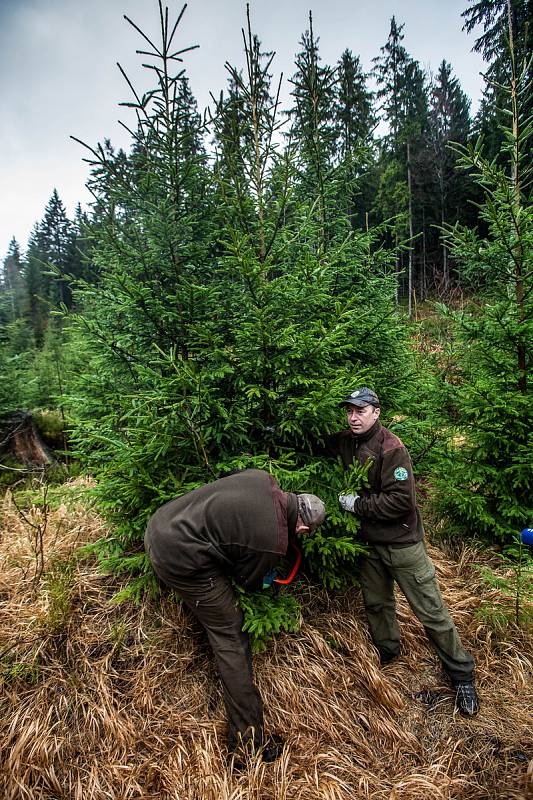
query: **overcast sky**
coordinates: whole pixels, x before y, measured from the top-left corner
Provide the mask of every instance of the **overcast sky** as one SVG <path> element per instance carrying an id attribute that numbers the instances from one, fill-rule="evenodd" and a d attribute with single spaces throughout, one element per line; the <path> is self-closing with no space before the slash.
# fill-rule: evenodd
<path id="1" fill-rule="evenodd" d="M 68 138 L 71 134 L 92 145 L 109 137 L 116 146 L 129 147 L 129 138 L 117 119 L 130 123 L 131 116 L 117 104 L 131 97 L 115 63 L 119 61 L 135 84 L 145 79 L 135 49 L 144 47 L 141 38 L 123 18 L 124 13 L 151 36 L 158 35 L 158 0 L 0 0 L 0 260 L 4 257 L 13 235 L 24 250 L 34 223 L 40 220 L 55 187 L 72 218 L 77 201 L 85 205 L 90 201 L 85 185 L 88 173 L 82 147 Z M 449 61 L 476 111 L 481 96 L 483 61 L 472 52 L 473 38 L 463 31 L 461 14 L 469 0 L 250 0 L 252 26 L 266 50 L 277 51 L 272 67 L 275 79 L 284 72 L 284 97 L 291 91 L 285 80 L 294 73 L 294 55 L 312 9 L 314 33 L 318 36 L 322 63 L 335 64 L 345 47 L 360 56 L 365 72 L 371 69 L 372 59 L 387 40 L 392 14 L 404 27 L 404 47 L 423 67 L 436 72 L 443 58 Z M 185 64 L 200 110 L 210 103 L 210 92 L 217 95 L 226 83 L 225 61 L 242 65 L 242 28 L 246 20 L 246 3 L 241 0 L 190 0 L 175 41 L 181 48 L 195 43 L 200 47 L 185 56 Z M 175 15 L 184 4 L 169 2 L 170 13 Z"/>

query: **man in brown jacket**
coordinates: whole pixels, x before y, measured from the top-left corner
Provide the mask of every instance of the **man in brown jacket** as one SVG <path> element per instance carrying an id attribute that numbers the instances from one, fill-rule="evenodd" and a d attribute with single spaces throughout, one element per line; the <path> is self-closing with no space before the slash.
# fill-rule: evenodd
<path id="1" fill-rule="evenodd" d="M 250 469 L 220 479 L 189 492 L 165 504 L 150 518 L 145 535 L 145 547 L 157 576 L 166 584 L 175 588 L 206 630 L 222 682 L 228 722 L 228 745 L 231 753 L 238 751 L 240 765 L 245 752 L 261 752 L 263 761 L 273 761 L 281 753 L 281 744 L 264 738 L 262 700 L 253 680 L 251 651 L 248 634 L 243 631 L 243 614 L 237 603 L 230 580 L 230 576 L 248 590 L 262 589 L 263 579 L 286 553 L 289 539 L 296 534 L 309 534 L 325 520 L 323 501 L 313 495 L 284 493 L 270 474 L 262 470 Z"/>
<path id="2" fill-rule="evenodd" d="M 465 715 L 472 716 L 478 712 L 479 705 L 474 682 L 474 660 L 462 645 L 457 630 L 443 601 L 435 576 L 435 568 L 426 552 L 423 525 L 416 503 L 415 484 L 411 460 L 408 451 L 399 438 L 380 423 L 380 402 L 376 393 L 367 387 L 361 387 L 349 393 L 340 405 L 345 407 L 349 428 L 327 438 L 327 454 L 340 456 L 346 468 L 358 461 L 362 465 L 370 461 L 368 476 L 369 487 L 360 488 L 360 494 L 340 495 L 339 500 L 342 509 L 359 517 L 361 536 L 368 546 L 368 554 L 361 558 L 360 580 L 371 634 L 383 665 L 398 656 L 400 649 L 400 634 L 395 613 L 394 582 L 398 583 L 413 611 L 422 624 L 456 690 L 456 708 Z"/>

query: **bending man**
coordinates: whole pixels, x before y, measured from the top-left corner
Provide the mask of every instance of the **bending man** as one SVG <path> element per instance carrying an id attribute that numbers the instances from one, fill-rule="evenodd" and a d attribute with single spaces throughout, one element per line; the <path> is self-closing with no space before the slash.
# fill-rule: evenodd
<path id="1" fill-rule="evenodd" d="M 263 761 L 272 761 L 281 753 L 281 746 L 264 741 L 262 698 L 253 682 L 251 649 L 248 634 L 243 631 L 243 614 L 237 602 L 228 576 L 247 589 L 253 590 L 262 588 L 263 578 L 286 553 L 289 539 L 296 534 L 308 534 L 324 521 L 325 515 L 323 502 L 313 495 L 284 493 L 270 474 L 262 470 L 250 469 L 217 480 L 177 498 L 162 506 L 149 520 L 145 536 L 145 546 L 154 569 L 161 581 L 176 589 L 205 629 L 214 654 L 221 679 L 228 721 L 228 745 L 231 753 L 244 745 L 255 753 L 261 749 Z"/>

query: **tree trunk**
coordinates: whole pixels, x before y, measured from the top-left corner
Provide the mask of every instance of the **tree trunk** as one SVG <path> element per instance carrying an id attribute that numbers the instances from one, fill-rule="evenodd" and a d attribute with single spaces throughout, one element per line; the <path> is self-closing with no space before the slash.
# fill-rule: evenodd
<path id="1" fill-rule="evenodd" d="M 0 422 L 0 456 L 11 455 L 19 462 L 27 466 L 44 466 L 50 464 L 54 460 L 42 439 L 31 413 L 24 411 L 15 411 Z"/>
<path id="2" fill-rule="evenodd" d="M 412 181 L 410 155 L 410 143 L 408 140 L 407 145 L 407 163 L 408 185 L 408 197 L 409 235 L 410 239 L 409 243 L 408 264 L 408 315 L 410 319 L 412 315 L 413 280 L 413 225 L 412 202 Z"/>
<path id="3" fill-rule="evenodd" d="M 425 204 L 423 210 L 423 219 L 422 242 L 422 300 L 426 300 L 428 292 L 427 281 L 427 265 L 426 261 L 427 257 L 426 250 L 426 227 Z"/>
<path id="4" fill-rule="evenodd" d="M 513 220 L 514 262 L 512 266 L 514 270 L 515 296 L 520 326 L 524 324 L 525 316 L 523 263 L 524 257 L 521 231 L 519 225 L 521 205 L 521 190 L 519 170 L 520 156 L 520 142 L 518 92 L 514 46 L 512 6 L 510 0 L 507 0 L 508 29 L 512 71 L 511 80 L 512 120 L 513 143 L 511 169 L 512 198 Z M 519 338 L 517 345 L 518 388 L 523 394 L 527 394 L 527 369 L 526 348 Z"/>
<path id="5" fill-rule="evenodd" d="M 443 270 L 444 287 L 447 295 L 450 287 L 450 280 L 448 260 L 448 254 L 446 242 L 444 236 L 441 236 L 442 246 Z M 444 209 L 444 205 L 442 202 L 441 209 L 441 226 L 443 230 L 445 224 Z"/>

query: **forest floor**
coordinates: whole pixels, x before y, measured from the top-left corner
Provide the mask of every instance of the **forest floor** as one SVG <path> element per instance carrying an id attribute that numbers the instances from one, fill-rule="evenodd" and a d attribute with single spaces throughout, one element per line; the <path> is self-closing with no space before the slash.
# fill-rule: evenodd
<path id="1" fill-rule="evenodd" d="M 303 618 L 300 633 L 280 636 L 264 653 L 254 657 L 256 679 L 264 699 L 267 731 L 281 735 L 286 743 L 282 757 L 274 764 L 253 763 L 241 774 L 228 770 L 222 697 L 207 643 L 200 628 L 173 598 L 116 605 L 111 599 L 122 586 L 119 578 L 101 574 L 93 558 L 74 558 L 75 550 L 103 535 L 102 519 L 79 506 L 61 505 L 48 513 L 34 506 L 22 518 L 7 493 L 0 513 L 0 797 L 4 800 L 351 800 L 356 797 L 371 800 L 504 800 L 533 798 L 533 632 L 510 624 L 499 629 L 479 612 L 486 603 L 503 612 L 509 603 L 497 589 L 484 586 L 477 564 L 496 561 L 492 555 L 465 549 L 454 555 L 430 546 L 444 595 L 465 643 L 476 658 L 481 711 L 473 720 L 454 714 L 453 694 L 419 625 L 399 596 L 398 607 L 403 639 L 401 658 L 381 670 L 370 642 L 359 592 L 355 589 L 335 596 L 301 585 L 295 588 L 302 602 Z"/>

